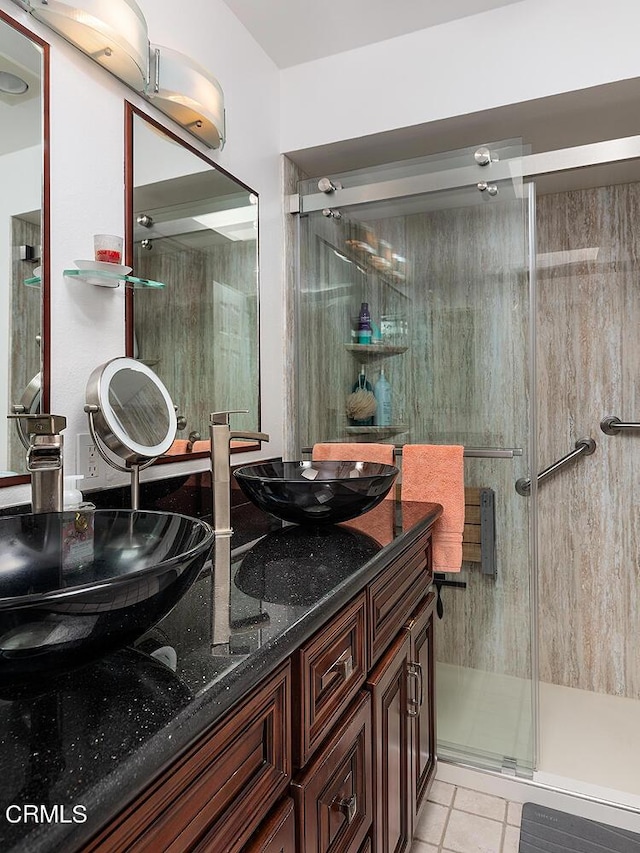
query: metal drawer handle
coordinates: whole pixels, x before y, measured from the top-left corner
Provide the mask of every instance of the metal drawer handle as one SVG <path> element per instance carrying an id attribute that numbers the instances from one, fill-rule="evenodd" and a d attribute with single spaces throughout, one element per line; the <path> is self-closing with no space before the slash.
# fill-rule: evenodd
<path id="1" fill-rule="evenodd" d="M 346 651 L 329 667 L 321 677 L 320 681 L 321 685 L 322 690 L 339 674 L 345 682 L 353 674 L 353 657 L 350 651 Z"/>
<path id="2" fill-rule="evenodd" d="M 407 678 L 413 678 L 417 681 L 416 689 L 419 699 L 408 699 L 407 715 L 411 717 L 417 717 L 424 702 L 424 683 L 422 666 L 417 662 L 412 662 L 407 665 Z"/>
<path id="3" fill-rule="evenodd" d="M 355 794 L 348 798 L 340 798 L 336 797 L 332 803 L 332 808 L 341 812 L 346 818 L 348 824 L 351 824 L 357 813 L 357 795 Z"/>
<path id="4" fill-rule="evenodd" d="M 420 702 L 414 698 L 407 698 L 407 715 L 410 717 L 417 717 L 419 714 Z M 408 664 L 406 673 L 407 679 L 414 678 L 416 681 L 416 692 L 420 691 L 419 690 L 420 675 L 414 667 L 414 664 Z"/>

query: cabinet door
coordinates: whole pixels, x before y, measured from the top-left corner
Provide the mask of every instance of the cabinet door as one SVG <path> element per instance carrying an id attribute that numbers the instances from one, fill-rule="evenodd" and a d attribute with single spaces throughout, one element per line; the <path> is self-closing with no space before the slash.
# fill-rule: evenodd
<path id="1" fill-rule="evenodd" d="M 272 813 L 265 821 L 256 834 L 244 849 L 242 853 L 296 853 L 295 842 L 295 821 L 293 800 L 286 798 L 281 805 L 274 809 Z"/>
<path id="2" fill-rule="evenodd" d="M 373 848 L 376 853 L 401 853 L 411 847 L 412 834 L 411 786 L 409 762 L 409 728 L 407 675 L 409 670 L 411 649 L 410 636 L 407 631 L 402 631 L 390 647 L 366 682 L 372 694 L 374 754 L 373 758 L 374 816 Z"/>
<path id="3" fill-rule="evenodd" d="M 298 853 L 357 853 L 370 829 L 372 816 L 371 761 L 371 701 L 368 695 L 362 691 L 346 712 L 325 743 L 299 777 L 292 782 L 291 788 L 296 806 Z"/>
<path id="4" fill-rule="evenodd" d="M 434 686 L 434 621 L 435 595 L 432 591 L 407 625 L 407 630 L 410 640 L 411 654 L 409 667 L 410 679 L 409 693 L 411 789 L 412 816 L 415 824 L 418 809 L 426 795 L 434 775 L 436 766 L 435 749 L 436 742 Z"/>

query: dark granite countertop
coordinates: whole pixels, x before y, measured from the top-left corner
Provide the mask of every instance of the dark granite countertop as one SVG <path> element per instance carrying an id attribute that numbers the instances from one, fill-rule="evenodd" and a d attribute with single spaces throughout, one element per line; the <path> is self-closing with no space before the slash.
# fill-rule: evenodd
<path id="1" fill-rule="evenodd" d="M 312 530 L 295 526 L 283 526 L 253 508 L 238 507 L 234 515 L 234 537 L 217 541 L 213 561 L 171 613 L 134 645 L 74 672 L 16 690 L 0 690 L 0 851 L 76 851 L 140 792 L 187 747 L 294 651 L 440 515 L 440 505 L 387 501 L 353 522 Z M 38 820 L 24 820 L 24 805 L 37 807 Z"/>

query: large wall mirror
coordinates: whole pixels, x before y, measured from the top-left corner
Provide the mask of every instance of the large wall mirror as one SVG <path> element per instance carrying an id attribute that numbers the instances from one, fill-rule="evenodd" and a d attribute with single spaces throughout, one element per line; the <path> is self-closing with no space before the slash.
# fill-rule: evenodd
<path id="1" fill-rule="evenodd" d="M 4 412 L 0 413 L 0 486 L 12 485 L 26 481 L 26 451 L 20 439 L 16 422 L 5 418 L 17 404 L 29 411 L 48 406 L 49 359 L 48 310 L 48 45 L 0 11 L 0 386 L 0 397 L 4 404 Z"/>
<path id="2" fill-rule="evenodd" d="M 255 431 L 260 429 L 259 355 L 258 198 L 254 192 L 143 113 L 127 103 L 127 264 L 133 267 L 133 275 L 165 285 L 161 287 L 137 287 L 127 290 L 127 354 L 150 366 L 168 388 L 178 412 L 178 434 L 169 455 L 179 459 L 207 452 L 209 415 L 213 411 L 247 410 L 247 414 L 233 415 L 231 426 Z"/>

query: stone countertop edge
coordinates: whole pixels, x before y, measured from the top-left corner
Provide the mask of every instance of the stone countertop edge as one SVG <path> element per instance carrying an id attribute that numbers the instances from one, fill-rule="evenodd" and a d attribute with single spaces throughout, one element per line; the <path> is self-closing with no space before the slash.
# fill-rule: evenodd
<path id="1" fill-rule="evenodd" d="M 194 698 L 187 709 L 177 715 L 171 723 L 146 741 L 127 762 L 121 764 L 92 787 L 92 796 L 84 801 L 89 818 L 86 822 L 64 827 L 64 834 L 57 840 L 56 825 L 48 825 L 46 837 L 30 837 L 29 853 L 49 853 L 56 848 L 56 841 L 60 840 L 68 851 L 80 851 L 112 821 L 177 761 L 201 738 L 214 729 L 225 713 L 242 700 L 297 649 L 382 571 L 385 566 L 409 547 L 425 530 L 429 529 L 442 513 L 441 504 L 424 504 L 431 507 L 418 522 L 387 545 L 357 571 L 312 605 L 302 617 L 282 633 L 268 641 L 202 693 Z M 97 827 L 90 819 L 92 813 L 100 815 L 100 823 Z M 122 791 L 122 796 L 114 796 L 114 791 Z"/>

